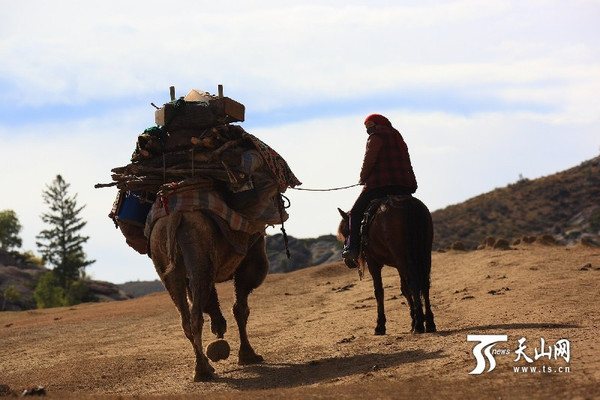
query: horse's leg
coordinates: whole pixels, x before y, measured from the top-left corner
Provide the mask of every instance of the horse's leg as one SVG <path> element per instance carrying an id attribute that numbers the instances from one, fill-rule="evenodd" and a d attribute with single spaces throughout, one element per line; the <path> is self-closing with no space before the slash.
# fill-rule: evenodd
<path id="1" fill-rule="evenodd" d="M 384 304 L 384 291 L 381 274 L 383 265 L 375 262 L 370 259 L 367 262 L 369 270 L 373 280 L 374 292 L 377 304 L 377 324 L 375 330 L 375 335 L 385 335 L 386 331 L 386 320 Z"/>
<path id="2" fill-rule="evenodd" d="M 437 330 L 434 320 L 434 316 L 431 307 L 429 295 L 430 285 L 431 259 L 431 252 L 433 236 L 433 225 L 428 210 L 425 214 L 428 229 L 426 235 L 427 240 L 425 242 L 423 252 L 424 265 L 423 266 L 425 273 L 422 292 L 425 305 L 425 332 L 436 332 Z"/>
<path id="3" fill-rule="evenodd" d="M 414 333 L 418 329 L 417 308 L 417 304 L 411 282 L 416 279 L 411 279 L 411 272 L 410 270 L 411 264 L 407 261 L 408 257 L 404 248 L 400 246 L 396 246 L 392 243 L 387 244 L 395 258 L 395 266 L 398 272 L 400 279 L 400 289 L 402 294 L 406 299 L 409 307 L 411 320 L 411 333 Z"/>
<path id="4" fill-rule="evenodd" d="M 268 272 L 268 262 L 265 251 L 265 241 L 262 235 L 252 246 L 234 274 L 235 302 L 233 306 L 233 311 L 238 327 L 240 339 L 240 347 L 238 355 L 238 360 L 239 364 L 249 364 L 263 362 L 263 357 L 257 354 L 249 343 L 247 332 L 247 322 L 249 317 L 250 311 L 248 304 L 248 297 L 250 293 L 262 283 Z"/>
<path id="5" fill-rule="evenodd" d="M 425 333 L 424 322 L 424 317 L 421 296 L 421 291 L 422 285 L 418 275 L 419 273 L 413 263 L 409 262 L 407 265 L 408 275 L 408 287 L 414 303 L 413 311 L 410 312 L 414 314 L 414 321 L 413 326 L 412 333 Z"/>
<path id="6" fill-rule="evenodd" d="M 407 281 L 400 270 L 399 268 L 398 271 L 400 276 L 401 284 L 401 293 L 406 299 L 409 307 L 411 320 L 411 333 L 415 330 L 416 323 L 415 312 L 415 307 L 413 299 L 411 294 L 408 288 L 409 287 Z"/>
<path id="7" fill-rule="evenodd" d="M 203 311 L 206 307 L 212 290 L 214 287 L 214 279 L 213 266 L 209 257 L 206 251 L 202 251 L 200 244 L 202 243 L 201 238 L 197 237 L 193 224 L 190 222 L 186 224 L 185 216 L 177 232 L 177 242 L 181 251 L 186 270 L 187 275 L 189 279 L 188 286 L 191 304 L 190 317 L 192 336 L 193 334 L 193 345 L 196 357 L 196 363 L 194 381 L 203 381 L 212 379 L 214 376 L 214 370 L 203 351 L 202 340 L 202 331 L 204 322 Z"/>
<path id="8" fill-rule="evenodd" d="M 227 323 L 221 311 L 217 293 L 215 286 L 213 285 L 211 289 L 210 295 L 204 309 L 205 313 L 209 314 L 211 321 L 211 332 L 219 338 L 223 338 L 225 333 L 227 329 Z"/>
<path id="9" fill-rule="evenodd" d="M 425 332 L 436 332 L 437 329 L 434 320 L 434 316 L 431 307 L 429 295 L 430 285 L 430 270 L 431 262 L 430 249 L 426 248 L 425 268 L 426 274 L 423 285 L 422 292 L 425 308 Z"/>
<path id="10" fill-rule="evenodd" d="M 404 230 L 403 233 L 404 237 L 400 240 L 404 243 L 404 247 L 396 248 L 395 256 L 396 264 L 398 270 L 401 278 L 401 291 L 406 298 L 409 304 L 411 316 L 411 333 L 422 333 L 425 331 L 424 324 L 424 317 L 421 298 L 421 292 L 423 285 L 422 271 L 420 270 L 420 266 L 417 261 L 419 260 L 418 254 L 415 254 L 415 246 L 419 245 L 414 243 L 415 238 L 411 233 Z M 404 221 L 404 224 L 410 222 L 410 219 Z"/>
<path id="11" fill-rule="evenodd" d="M 436 332 L 437 329 L 434 320 L 434 316 L 431 307 L 429 296 L 429 288 L 427 284 L 423 289 L 423 294 L 425 309 L 425 332 L 431 333 L 432 332 Z"/>

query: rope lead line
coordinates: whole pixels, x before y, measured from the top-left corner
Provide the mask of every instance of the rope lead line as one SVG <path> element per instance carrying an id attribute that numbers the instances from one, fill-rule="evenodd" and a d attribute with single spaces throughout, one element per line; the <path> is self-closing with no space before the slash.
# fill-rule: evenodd
<path id="1" fill-rule="evenodd" d="M 284 194 L 279 193 L 278 204 L 279 208 L 278 206 L 280 216 L 281 224 L 281 231 L 283 236 L 285 247 L 287 258 L 290 259 L 291 255 L 289 248 L 289 243 L 287 234 L 285 230 L 284 225 L 283 211 L 286 207 L 287 209 L 291 204 L 288 198 L 283 195 Z M 284 202 L 284 198 L 285 199 L 289 202 L 288 203 L 287 207 L 286 206 Z"/>
<path id="2" fill-rule="evenodd" d="M 319 189 L 303 188 L 291 187 L 289 188 L 295 190 L 310 191 L 324 192 L 331 191 L 342 190 L 358 186 L 362 185 L 359 183 L 356 184 L 347 186 L 333 188 L 325 189 Z"/>

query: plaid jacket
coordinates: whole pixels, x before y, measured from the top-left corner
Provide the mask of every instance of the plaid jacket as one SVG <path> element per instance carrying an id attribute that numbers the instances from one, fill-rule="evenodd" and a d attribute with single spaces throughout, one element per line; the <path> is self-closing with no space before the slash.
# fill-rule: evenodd
<path id="1" fill-rule="evenodd" d="M 376 131 L 371 134 L 367 142 L 366 150 L 360 177 L 360 182 L 364 184 L 364 191 L 386 186 L 399 186 L 407 188 L 413 193 L 416 191 L 417 187 L 416 177 L 413 171 L 407 146 L 399 132 L 395 129 L 382 126 L 378 126 Z"/>

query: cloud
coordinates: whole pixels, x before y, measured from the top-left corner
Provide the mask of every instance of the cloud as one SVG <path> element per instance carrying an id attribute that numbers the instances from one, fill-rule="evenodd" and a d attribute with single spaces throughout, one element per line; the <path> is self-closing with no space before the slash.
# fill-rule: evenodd
<path id="1" fill-rule="evenodd" d="M 85 206 L 86 232 L 91 238 L 86 252 L 98 261 L 89 270 L 99 278 L 118 282 L 136 277 L 152 280 L 155 274 L 149 260 L 131 250 L 106 216 L 116 193 L 111 189 L 93 189 L 94 183 L 110 181 L 110 169 L 128 162 L 137 135 L 154 123 L 152 102 L 160 105 L 168 100 L 168 86 L 175 85 L 179 97 L 194 88 L 215 92 L 218 84 L 225 84 L 225 94 L 247 105 L 244 127 L 280 152 L 307 188 L 327 188 L 350 185 L 357 181 L 366 138 L 362 124 L 365 116 L 375 111 L 387 115 L 407 140 L 420 187 L 417 194 L 433 211 L 518 180 L 519 173 L 531 179 L 567 168 L 598 154 L 600 68 L 597 17 L 600 7 L 597 1 L 478 2 L 467 0 L 445 1 L 359 1 L 309 0 L 305 1 L 217 2 L 180 0 L 175 7 L 156 0 L 137 3 L 110 0 L 92 3 L 62 0 L 51 3 L 40 1 L 3 4 L 0 51 L 0 182 L 9 194 L 0 197 L 0 209 L 15 209 L 24 227 L 24 248 L 35 249 L 35 236 L 41 228 L 39 216 L 44 210 L 40 192 L 60 172 Z M 336 207 L 350 209 L 361 188 L 327 192 L 286 191 L 292 203 L 286 230 L 296 238 L 336 232 L 338 220 Z"/>
<path id="2" fill-rule="evenodd" d="M 483 86 L 482 96 L 496 98 L 497 86 L 519 87 L 523 82 L 565 80 L 562 67 L 573 60 L 562 55 L 573 55 L 573 43 L 587 62 L 597 48 L 590 39 L 573 36 L 570 31 L 561 31 L 562 39 L 555 42 L 542 39 L 547 35 L 554 35 L 561 18 L 583 16 L 585 8 L 574 7 L 560 14 L 543 3 L 537 3 L 532 19 L 523 15 L 533 7 L 516 3 L 483 3 L 470 1 L 434 2 L 404 6 L 358 2 L 341 7 L 335 2 L 297 4 L 285 2 L 250 7 L 240 2 L 228 3 L 229 7 L 183 2 L 180 7 L 165 7 L 161 2 L 151 2 L 143 8 L 109 2 L 87 8 L 70 2 L 58 2 L 54 8 L 40 3 L 40 9 L 7 30 L 0 54 L 5 61 L 1 70 L 9 83 L 5 99 L 21 104 L 40 104 L 47 103 L 75 104 L 129 97 L 134 93 L 150 96 L 166 91 L 171 84 L 186 89 L 220 81 L 251 98 L 254 109 L 261 111 L 304 105 L 318 100 L 356 99 L 378 93 L 443 90 L 470 93 Z M 8 9 L 9 22 L 16 23 L 11 14 L 23 11 L 13 6 Z M 44 8 L 55 18 L 45 18 Z"/>
<path id="3" fill-rule="evenodd" d="M 78 196 L 78 203 L 87 205 L 82 215 L 88 223 L 83 233 L 92 237 L 85 248 L 89 257 L 98 261 L 88 269 L 95 277 L 119 282 L 130 279 L 154 279 L 155 274 L 149 258 L 140 256 L 127 246 L 121 234 L 107 217 L 116 193 L 115 189 L 94 189 L 93 184 L 110 182 L 110 169 L 127 164 L 137 136 L 145 126 L 143 122 L 123 112 L 106 117 L 39 126 L 29 125 L 18 130 L 0 131 L 3 142 L 0 152 L 3 167 L 0 171 L 0 181 L 10 194 L 0 198 L 0 209 L 12 209 L 16 211 L 23 226 L 24 248 L 35 250 L 35 237 L 42 228 L 39 215 L 47 209 L 41 198 L 41 191 L 60 173 Z M 495 113 L 461 116 L 444 113 L 410 112 L 399 109 L 382 110 L 403 134 L 408 144 L 419 185 L 418 195 L 432 211 L 518 180 L 520 174 L 532 179 L 567 168 L 596 155 L 599 143 L 595 134 L 597 123 L 575 125 L 535 114 Z M 358 179 L 366 138 L 362 125 L 363 113 L 335 118 L 321 118 L 248 130 L 270 145 L 284 157 L 305 188 L 327 189 L 354 184 Z M 361 188 L 352 189 L 323 192 L 305 192 L 289 189 L 285 194 L 291 199 L 290 218 L 286 225 L 287 234 L 297 237 L 311 237 L 336 232 L 338 222 L 337 208 L 350 209 Z M 279 226 L 267 231 L 271 234 L 279 233 Z"/>

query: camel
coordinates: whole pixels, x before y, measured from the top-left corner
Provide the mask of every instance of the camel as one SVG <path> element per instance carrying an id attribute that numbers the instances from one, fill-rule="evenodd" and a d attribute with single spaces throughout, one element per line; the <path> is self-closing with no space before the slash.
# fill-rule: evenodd
<path id="1" fill-rule="evenodd" d="M 269 265 L 266 255 L 264 233 L 251 234 L 240 231 L 231 231 L 237 244 L 246 250 L 244 255 L 234 251 L 220 230 L 209 216 L 201 211 L 177 211 L 156 220 L 149 238 L 150 254 L 157 272 L 173 301 L 181 316 L 183 331 L 192 344 L 196 357 L 194 381 L 206 381 L 215 377 L 214 370 L 203 350 L 202 333 L 204 322 L 203 312 L 210 314 L 211 330 L 222 344 L 227 325 L 220 309 L 215 283 L 233 279 L 235 291 L 235 302 L 233 306 L 233 313 L 239 329 L 240 345 L 238 356 L 239 364 L 250 364 L 263 362 L 263 357 L 256 353 L 249 342 L 246 327 L 250 311 L 248 304 L 248 295 L 263 282 L 268 272 Z M 220 358 L 228 358 L 229 347 L 225 342 L 227 354 Z M 219 360 L 211 357 L 213 361 Z"/>

